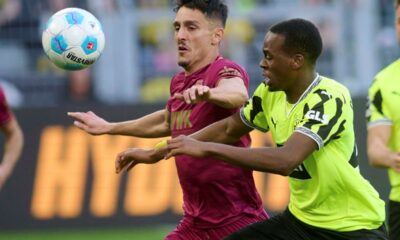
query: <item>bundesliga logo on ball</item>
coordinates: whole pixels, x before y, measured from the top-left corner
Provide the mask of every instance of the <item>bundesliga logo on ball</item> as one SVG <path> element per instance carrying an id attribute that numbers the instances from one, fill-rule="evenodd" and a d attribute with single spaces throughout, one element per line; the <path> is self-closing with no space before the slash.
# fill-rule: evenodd
<path id="1" fill-rule="evenodd" d="M 104 48 L 105 42 L 104 32 L 103 31 L 100 22 L 89 12 L 85 10 L 77 8 L 66 8 L 55 13 L 48 21 L 46 27 L 42 35 L 42 43 L 44 51 L 50 60 L 57 66 L 66 70 L 78 70 L 83 69 L 93 64 L 100 56 Z"/>

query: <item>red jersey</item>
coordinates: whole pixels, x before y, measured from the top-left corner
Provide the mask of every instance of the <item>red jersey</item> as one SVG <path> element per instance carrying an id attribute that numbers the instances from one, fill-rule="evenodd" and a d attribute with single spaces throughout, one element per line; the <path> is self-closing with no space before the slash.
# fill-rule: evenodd
<path id="1" fill-rule="evenodd" d="M 7 102 L 5 96 L 3 89 L 0 86 L 0 125 L 3 125 L 7 123 L 11 120 L 12 116 L 12 114 L 10 110 Z"/>
<path id="2" fill-rule="evenodd" d="M 186 156 L 175 156 L 177 170 L 183 193 L 184 221 L 194 224 L 200 228 L 212 228 L 228 224 L 241 218 L 243 214 L 258 215 L 264 211 L 261 199 L 256 189 L 251 171 L 243 169 L 213 158 L 197 158 Z M 188 104 L 183 101 L 170 97 L 166 106 L 171 114 L 171 136 L 189 135 L 213 123 L 231 115 L 240 109 L 226 109 L 205 101 L 194 104 Z M 220 79 L 225 78 L 241 77 L 247 89 L 249 84 L 249 78 L 244 69 L 234 62 L 218 57 L 213 63 L 187 76 L 182 72 L 175 75 L 172 79 L 170 87 L 171 97 L 176 93 L 180 93 L 196 84 L 206 85 L 211 88 L 215 87 Z M 249 135 L 245 135 L 234 146 L 249 147 L 251 142 Z"/>

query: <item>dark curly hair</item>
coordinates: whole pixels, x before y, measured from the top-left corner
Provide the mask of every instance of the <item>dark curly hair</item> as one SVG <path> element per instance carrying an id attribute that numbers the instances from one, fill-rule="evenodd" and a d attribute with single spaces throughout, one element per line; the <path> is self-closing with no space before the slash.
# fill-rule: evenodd
<path id="1" fill-rule="evenodd" d="M 202 12 L 206 16 L 211 19 L 219 20 L 221 23 L 223 27 L 225 27 L 228 14 L 228 8 L 224 1 L 225 0 L 177 0 L 176 2 L 176 6 L 173 11 L 177 12 L 181 7 L 186 7 L 192 9 L 198 10 Z"/>
<path id="2" fill-rule="evenodd" d="M 269 31 L 273 33 L 282 35 L 285 37 L 284 50 L 288 53 L 301 53 L 308 59 L 310 63 L 315 64 L 317 59 L 320 55 L 322 51 L 323 45 L 321 36 L 318 29 L 314 24 L 309 21 L 302 19 L 291 19 L 279 23 L 271 27 Z"/>

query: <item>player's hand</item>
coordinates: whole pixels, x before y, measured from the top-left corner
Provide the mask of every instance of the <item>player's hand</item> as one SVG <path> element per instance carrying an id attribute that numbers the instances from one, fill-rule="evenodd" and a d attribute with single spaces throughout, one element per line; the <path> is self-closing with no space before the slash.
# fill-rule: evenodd
<path id="1" fill-rule="evenodd" d="M 89 112 L 68 112 L 67 114 L 75 120 L 74 125 L 92 135 L 98 135 L 105 134 L 109 133 L 109 132 L 111 128 L 111 124 L 91 111 L 87 111 Z"/>
<path id="2" fill-rule="evenodd" d="M 393 155 L 392 153 L 391 160 L 391 168 L 395 171 L 400 173 L 400 153 L 394 153 Z"/>
<path id="3" fill-rule="evenodd" d="M 187 136 L 182 135 L 167 141 L 168 143 L 168 153 L 166 157 L 167 158 L 178 155 L 189 155 L 195 157 L 205 157 L 206 155 L 205 147 L 206 143 L 204 142 L 198 141 L 192 138 Z"/>
<path id="4" fill-rule="evenodd" d="M 134 148 L 130 148 L 118 154 L 115 161 L 115 169 L 116 173 L 120 173 L 122 170 L 126 168 L 126 172 L 127 171 L 131 170 L 134 166 L 140 163 L 147 164 L 153 164 L 163 159 L 166 154 L 168 148 L 164 147 L 163 148 L 155 149 L 146 149 Z"/>
<path id="5" fill-rule="evenodd" d="M 0 167 L 0 190 L 2 189 L 6 181 L 11 173 L 11 169 L 10 169 L 3 164 L 1 164 Z"/>
<path id="6" fill-rule="evenodd" d="M 188 104 L 192 104 L 197 103 L 201 101 L 206 101 L 210 96 L 210 88 L 207 86 L 196 84 L 180 93 L 175 93 L 174 98 L 184 101 Z"/>

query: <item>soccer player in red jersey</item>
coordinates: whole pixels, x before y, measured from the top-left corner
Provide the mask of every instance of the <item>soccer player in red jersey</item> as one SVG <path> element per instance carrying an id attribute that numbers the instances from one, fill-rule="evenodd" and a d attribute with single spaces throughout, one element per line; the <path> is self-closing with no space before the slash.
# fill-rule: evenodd
<path id="1" fill-rule="evenodd" d="M 159 137 L 185 135 L 191 134 L 238 111 L 248 97 L 247 90 L 249 82 L 248 75 L 242 67 L 232 61 L 223 58 L 218 51 L 224 35 L 224 27 L 226 22 L 228 9 L 222 0 L 182 0 L 177 2 L 176 9 L 176 17 L 173 24 L 178 52 L 178 65 L 182 67 L 184 71 L 177 74 L 172 78 L 170 89 L 171 96 L 167 103 L 166 109 L 158 111 L 135 120 L 115 123 L 110 123 L 91 112 L 84 113 L 80 112 L 69 113 L 75 120 L 74 125 L 93 135 L 106 134 L 119 134 L 140 137 Z M 218 240 L 249 224 L 268 218 L 256 189 L 251 171 L 227 164 L 212 158 L 197 159 L 189 156 L 177 156 L 175 160 L 178 174 L 183 192 L 183 202 L 184 216 L 178 225 L 166 238 L 167 240 L 184 239 L 198 240 L 209 239 Z M 125 167 L 132 168 L 135 164 L 135 159 L 146 158 L 148 163 L 156 163 L 165 156 L 165 149 L 143 149 L 131 148 L 119 154 L 116 161 L 116 169 L 118 173 Z M 250 135 L 245 135 L 232 145 L 246 147 L 250 145 Z"/>
<path id="2" fill-rule="evenodd" d="M 22 151 L 23 145 L 24 140 L 22 131 L 16 119 L 8 105 L 2 88 L 0 88 L 0 128 L 5 137 L 4 152 L 0 166 L 0 191 L 11 174 L 15 165 L 19 158 Z"/>

